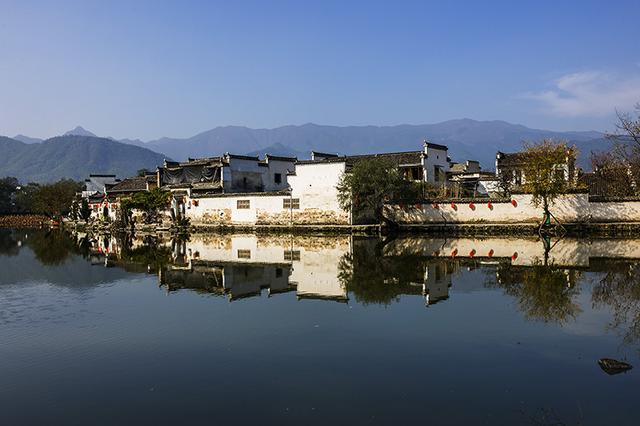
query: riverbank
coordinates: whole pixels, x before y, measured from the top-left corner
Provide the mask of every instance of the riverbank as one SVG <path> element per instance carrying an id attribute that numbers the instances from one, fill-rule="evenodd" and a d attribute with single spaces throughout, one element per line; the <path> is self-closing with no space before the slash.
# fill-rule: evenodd
<path id="1" fill-rule="evenodd" d="M 530 236 L 538 236 L 539 223 L 425 223 L 423 224 L 400 224 L 395 227 L 383 227 L 375 224 L 361 225 L 297 225 L 293 226 L 283 225 L 216 225 L 194 224 L 182 227 L 174 227 L 147 225 L 136 227 L 132 232 L 144 234 L 163 233 L 186 234 L 202 234 L 211 233 L 218 234 L 241 233 L 302 234 L 317 234 L 330 235 L 334 234 L 377 235 L 384 233 L 418 234 L 444 236 L 492 236 L 496 235 L 511 236 L 515 235 Z M 597 223 L 589 222 L 582 223 L 563 223 L 566 235 L 579 237 L 584 236 L 633 237 L 640 236 L 640 222 L 601 222 Z M 114 230 L 111 224 L 90 224 L 66 222 L 70 226 L 78 229 L 110 234 Z M 132 230 L 121 230 L 126 233 Z"/>
<path id="2" fill-rule="evenodd" d="M 26 214 L 28 215 L 4 215 L 0 216 L 0 228 L 39 228 L 51 225 L 51 220 L 44 216 Z"/>

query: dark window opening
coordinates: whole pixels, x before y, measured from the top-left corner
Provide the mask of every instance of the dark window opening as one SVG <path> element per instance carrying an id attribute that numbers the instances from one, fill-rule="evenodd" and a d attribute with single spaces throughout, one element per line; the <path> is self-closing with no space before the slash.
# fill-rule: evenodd
<path id="1" fill-rule="evenodd" d="M 251 250 L 246 250 L 238 249 L 237 252 L 237 257 L 240 259 L 250 259 L 251 257 Z"/>
<path id="2" fill-rule="evenodd" d="M 298 198 L 284 198 L 283 201 L 283 209 L 299 209 L 300 207 L 300 199 Z"/>
<path id="3" fill-rule="evenodd" d="M 274 176 L 274 182 L 277 184 L 281 184 L 282 180 L 282 176 L 281 173 L 275 173 Z"/>
<path id="4" fill-rule="evenodd" d="M 296 260 L 299 261 L 300 259 L 300 251 L 298 250 L 285 250 L 284 253 L 284 260 L 287 261 L 292 261 Z"/>

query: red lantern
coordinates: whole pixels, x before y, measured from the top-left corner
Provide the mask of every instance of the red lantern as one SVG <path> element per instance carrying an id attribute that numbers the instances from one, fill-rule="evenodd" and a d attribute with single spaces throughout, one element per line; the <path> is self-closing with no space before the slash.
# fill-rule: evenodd
<path id="1" fill-rule="evenodd" d="M 516 252 L 515 251 L 511 258 L 513 262 L 514 261 L 518 258 L 518 253 Z"/>
<path id="2" fill-rule="evenodd" d="M 469 206 L 469 207 L 471 210 L 475 210 L 475 206 L 472 201 L 471 203 L 470 201 Z"/>
<path id="3" fill-rule="evenodd" d="M 457 210 L 457 208 L 456 204 L 452 202 L 451 204 L 451 208 L 454 210 Z"/>
<path id="4" fill-rule="evenodd" d="M 458 253 L 458 249 L 454 249 L 451 253 L 451 257 L 456 257 Z"/>
<path id="5" fill-rule="evenodd" d="M 472 249 L 469 254 L 469 257 L 473 258 L 475 255 L 476 254 L 476 250 L 474 249 Z"/>
<path id="6" fill-rule="evenodd" d="M 490 250 L 488 253 L 488 257 L 492 257 L 494 255 L 494 251 L 495 250 L 491 249 Z"/>
<path id="7" fill-rule="evenodd" d="M 489 202 L 488 201 L 487 206 L 490 210 L 493 210 L 493 206 L 491 202 Z"/>
<path id="8" fill-rule="evenodd" d="M 514 207 L 517 207 L 518 204 L 516 200 L 514 198 L 513 200 L 512 198 L 511 203 Z"/>

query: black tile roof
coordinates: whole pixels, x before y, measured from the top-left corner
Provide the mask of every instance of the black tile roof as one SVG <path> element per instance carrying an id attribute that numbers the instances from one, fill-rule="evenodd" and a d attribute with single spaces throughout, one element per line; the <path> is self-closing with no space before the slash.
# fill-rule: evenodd
<path id="1" fill-rule="evenodd" d="M 132 177 L 126 179 L 107 189 L 107 193 L 110 194 L 115 193 L 134 192 L 147 191 L 147 181 L 146 177 Z"/>
<path id="2" fill-rule="evenodd" d="M 314 160 L 299 160 L 296 164 L 334 163 L 344 162 L 348 164 L 352 165 L 360 161 L 374 159 L 383 159 L 388 160 L 397 165 L 417 165 L 422 163 L 423 151 L 408 151 L 404 152 L 383 153 L 345 156 L 336 156 Z"/>

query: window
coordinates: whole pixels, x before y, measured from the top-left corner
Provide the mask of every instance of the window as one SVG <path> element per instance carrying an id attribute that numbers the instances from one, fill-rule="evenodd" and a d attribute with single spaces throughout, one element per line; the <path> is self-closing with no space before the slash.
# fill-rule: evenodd
<path id="1" fill-rule="evenodd" d="M 517 170 L 515 173 L 515 184 L 518 185 L 522 185 L 522 172 L 521 170 Z"/>
<path id="2" fill-rule="evenodd" d="M 237 209 L 250 209 L 250 200 L 237 200 Z"/>
<path id="3" fill-rule="evenodd" d="M 292 261 L 296 260 L 299 261 L 300 259 L 300 251 L 298 250 L 285 250 L 284 253 L 284 260 L 287 261 Z"/>
<path id="4" fill-rule="evenodd" d="M 275 273 L 276 278 L 279 278 L 283 276 L 283 272 L 282 268 L 276 268 Z"/>
<path id="5" fill-rule="evenodd" d="M 300 202 L 299 198 L 284 198 L 283 201 L 283 209 L 299 209 L 300 207 Z"/>
<path id="6" fill-rule="evenodd" d="M 239 249 L 237 251 L 237 255 L 238 259 L 250 259 L 251 257 L 251 250 L 247 250 Z"/>
<path id="7" fill-rule="evenodd" d="M 281 173 L 275 173 L 274 176 L 274 182 L 277 184 L 281 184 L 282 180 L 282 176 Z"/>

